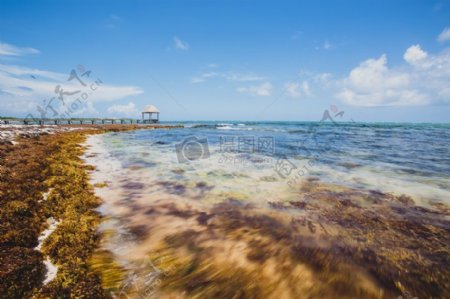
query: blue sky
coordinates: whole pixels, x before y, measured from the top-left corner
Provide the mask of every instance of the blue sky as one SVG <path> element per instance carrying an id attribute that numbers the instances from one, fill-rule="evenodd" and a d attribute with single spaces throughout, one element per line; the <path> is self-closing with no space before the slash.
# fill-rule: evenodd
<path id="1" fill-rule="evenodd" d="M 153 104 L 161 110 L 161 119 L 167 120 L 320 120 L 323 110 L 335 104 L 347 117 L 359 121 L 450 122 L 450 1 L 395 1 L 97 1 L 39 1 L 1 0 L 0 5 L 0 115 L 25 116 L 29 113 L 40 117 L 39 107 L 43 108 L 56 95 L 55 86 L 67 92 L 82 91 L 72 95 L 63 95 L 65 104 L 57 97 L 52 105 L 60 116 L 68 109 L 64 105 L 78 104 L 70 116 L 123 117 L 139 117 L 139 111 L 147 104 Z M 102 83 L 87 98 L 77 102 L 85 87 L 74 80 L 67 81 L 72 69 L 79 75 L 90 70 L 90 76 L 81 78 L 90 82 L 100 79 Z M 47 109 L 47 117 L 55 114 Z"/>

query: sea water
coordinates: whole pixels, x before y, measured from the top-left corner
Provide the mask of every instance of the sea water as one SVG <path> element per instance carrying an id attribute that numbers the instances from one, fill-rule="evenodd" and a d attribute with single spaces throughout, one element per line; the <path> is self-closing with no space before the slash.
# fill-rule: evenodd
<path id="1" fill-rule="evenodd" d="M 103 201 L 99 211 L 106 217 L 100 229 L 104 232 L 115 231 L 103 243 L 104 248 L 112 252 L 119 264 L 130 271 L 138 271 L 138 266 L 159 242 L 169 235 L 197 225 L 186 211 L 208 213 L 213 206 L 225 202 L 250 203 L 252 207 L 271 210 L 269 203 L 281 203 L 294 201 L 301 197 L 301 184 L 313 178 L 322 182 L 358 190 L 380 192 L 397 196 L 404 195 L 412 199 L 416 205 L 429 207 L 437 203 L 450 205 L 450 124 L 415 124 L 332 122 L 184 122 L 185 128 L 170 129 L 140 130 L 107 134 L 90 137 L 88 152 L 91 156 L 87 162 L 98 166 L 93 175 L 93 182 L 101 183 L 105 182 L 109 185 L 96 191 Z M 156 273 L 155 266 L 148 271 Z M 288 214 L 301 212 L 284 211 Z"/>

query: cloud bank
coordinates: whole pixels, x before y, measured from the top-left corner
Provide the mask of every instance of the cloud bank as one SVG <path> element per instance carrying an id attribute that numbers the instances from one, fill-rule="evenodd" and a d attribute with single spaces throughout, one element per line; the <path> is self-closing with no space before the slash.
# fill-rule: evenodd
<path id="1" fill-rule="evenodd" d="M 398 67 L 389 67 L 387 55 L 384 54 L 377 58 L 367 59 L 351 70 L 348 76 L 336 82 L 338 89 L 336 96 L 348 105 L 357 106 L 373 107 L 380 106 L 414 106 L 438 104 L 450 104 L 450 52 L 448 48 L 437 54 L 430 54 L 423 50 L 420 45 L 411 45 L 405 52 L 403 56 L 406 64 Z"/>
<path id="2" fill-rule="evenodd" d="M 450 28 L 445 28 L 439 35 L 437 39 L 440 42 L 445 42 L 450 40 Z"/>
<path id="3" fill-rule="evenodd" d="M 110 114 L 121 115 L 130 116 L 134 116 L 138 114 L 138 109 L 137 111 L 136 106 L 133 102 L 129 102 L 127 105 L 123 105 L 115 104 L 111 106 L 107 109 L 107 112 Z"/>
<path id="4" fill-rule="evenodd" d="M 37 49 L 31 48 L 25 48 L 19 47 L 9 44 L 0 42 L 0 56 L 20 56 L 30 54 L 36 54 L 40 53 Z"/>
<path id="5" fill-rule="evenodd" d="M 67 110 L 66 106 L 71 104 L 84 93 L 88 94 L 87 98 L 83 102 L 83 107 L 79 107 L 76 112 L 77 114 L 86 113 L 95 113 L 93 103 L 100 102 L 114 101 L 128 97 L 138 95 L 143 93 L 141 88 L 134 86 L 120 86 L 108 84 L 101 78 L 96 77 L 95 73 L 87 73 L 80 79 L 85 85 L 73 78 L 69 81 L 72 71 L 68 70 L 67 74 L 43 70 L 8 64 L 0 64 L 0 101 L 2 109 L 0 113 L 5 114 L 26 115 L 30 113 L 38 115 L 38 107 L 48 105 L 52 98 L 57 100 L 51 103 L 61 104 L 58 111 Z M 32 48 L 20 48 L 4 43 L 0 43 L 0 55 L 16 56 L 34 53 L 39 53 L 39 51 Z M 99 82 L 95 86 L 91 86 L 96 90 L 90 89 L 92 82 Z"/>
<path id="6" fill-rule="evenodd" d="M 292 98 L 307 97 L 311 96 L 312 94 L 308 81 L 304 81 L 300 83 L 293 82 L 289 82 L 285 83 L 284 88 L 285 86 L 285 92 L 287 96 Z"/>
<path id="7" fill-rule="evenodd" d="M 271 83 L 269 82 L 265 82 L 259 85 L 254 85 L 246 87 L 240 87 L 236 90 L 241 93 L 245 93 L 249 94 L 253 96 L 269 96 L 272 94 L 272 90 L 273 88 Z"/>

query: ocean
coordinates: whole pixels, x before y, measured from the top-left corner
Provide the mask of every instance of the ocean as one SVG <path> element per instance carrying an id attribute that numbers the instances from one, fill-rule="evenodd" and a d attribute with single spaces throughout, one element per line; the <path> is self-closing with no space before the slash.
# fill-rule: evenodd
<path id="1" fill-rule="evenodd" d="M 382 256 L 379 246 L 365 238 L 374 232 L 394 252 L 392 256 L 384 258 L 397 268 L 398 257 L 413 246 L 420 247 L 423 241 L 419 235 L 409 240 L 408 230 L 388 233 L 393 224 L 388 219 L 383 227 L 371 222 L 363 223 L 361 219 L 348 230 L 352 217 L 377 213 L 389 219 L 416 222 L 418 217 L 424 221 L 436 217 L 443 220 L 434 226 L 448 230 L 448 209 L 450 205 L 450 124 L 361 123 L 328 121 L 314 122 L 223 122 L 183 122 L 186 128 L 165 130 L 140 130 L 92 136 L 87 143 L 88 149 L 84 159 L 98 168 L 92 174 L 93 183 L 107 183 L 106 187 L 96 189 L 96 193 L 104 201 L 99 210 L 105 218 L 99 232 L 103 233 L 102 247 L 122 269 L 117 279 L 110 283 L 110 291 L 118 297 L 125 295 L 135 298 L 144 296 L 168 297 L 172 296 L 207 297 L 212 294 L 227 294 L 228 285 L 239 286 L 247 292 L 256 292 L 263 297 L 272 297 L 282 291 L 286 299 L 323 292 L 337 295 L 335 286 L 324 283 L 323 269 L 294 267 L 293 257 L 275 244 L 281 240 L 295 249 L 293 237 L 308 238 L 308 247 L 339 251 L 332 264 L 342 260 L 354 274 L 346 273 L 356 291 L 376 298 L 399 294 L 386 280 L 385 274 L 372 271 L 370 265 L 362 266 L 359 257 L 341 251 L 356 247 L 367 248 Z M 254 290 L 248 280 L 263 280 L 258 275 L 264 276 L 271 288 Z M 210 283 L 197 285 L 184 281 L 196 272 Z M 245 276 L 226 282 L 220 280 L 240 268 L 244 269 Z M 289 286 L 288 281 L 302 278 L 311 283 L 301 287 Z M 265 231 L 282 225 L 289 237 Z M 345 224 L 332 215 L 338 211 L 349 216 Z M 406 277 L 405 290 L 415 290 L 416 285 Z M 252 246 L 265 248 L 252 260 Z M 258 225 L 252 222 L 264 216 L 272 220 L 259 220 Z M 269 271 L 286 273 L 284 277 L 279 277 Z M 287 269 L 277 269 L 289 259 Z M 421 215 L 409 216 L 411 211 L 421 211 Z M 398 238 L 399 244 L 393 244 L 391 238 Z M 309 264 L 306 257 L 299 265 Z M 352 229 L 357 229 L 364 241 Z M 273 245 L 265 245 L 270 238 Z M 313 285 L 321 281 L 321 287 Z"/>

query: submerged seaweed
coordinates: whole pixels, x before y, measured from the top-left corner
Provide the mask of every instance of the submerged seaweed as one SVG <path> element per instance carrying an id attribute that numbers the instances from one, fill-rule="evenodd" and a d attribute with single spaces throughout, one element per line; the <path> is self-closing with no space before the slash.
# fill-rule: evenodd
<path id="1" fill-rule="evenodd" d="M 271 210 L 227 201 L 215 205 L 206 212 L 173 203 L 152 205 L 152 220 L 163 224 L 175 220 L 191 224 L 178 232 L 173 231 L 149 248 L 148 258 L 161 272 L 156 298 L 168 298 L 180 296 L 192 298 L 395 298 L 399 296 L 425 298 L 445 298 L 450 292 L 450 271 L 445 265 L 450 265 L 450 226 L 445 212 L 415 206 L 409 198 L 372 191 L 364 191 L 324 184 L 316 180 L 311 180 L 298 187 L 302 190 L 300 200 L 283 203 L 270 202 Z M 152 235 L 152 229 L 147 227 L 147 235 Z"/>

